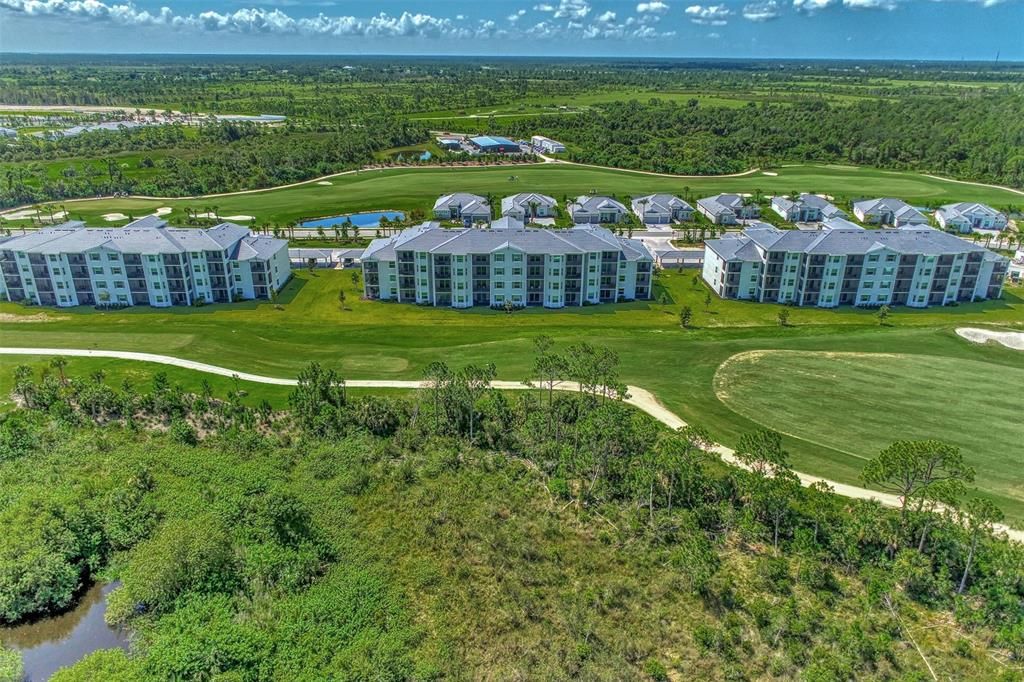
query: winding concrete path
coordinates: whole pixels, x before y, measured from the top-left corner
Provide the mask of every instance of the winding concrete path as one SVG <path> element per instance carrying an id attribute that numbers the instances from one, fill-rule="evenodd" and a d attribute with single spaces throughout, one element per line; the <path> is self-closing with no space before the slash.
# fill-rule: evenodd
<path id="1" fill-rule="evenodd" d="M 107 358 L 147 362 L 172 366 L 227 377 L 236 377 L 240 380 L 256 383 L 286 386 L 296 386 L 298 380 L 254 374 L 172 356 L 141 352 L 94 349 L 0 347 L 0 355 L 24 355 Z M 630 384 L 627 388 L 629 396 L 624 401 L 648 414 L 669 428 L 676 429 L 686 426 L 686 422 L 668 409 L 650 391 Z M 891 507 L 899 507 L 899 497 L 798 472 L 796 473 L 804 487 L 821 481 L 832 487 L 837 494 L 856 499 L 872 499 Z M 415 389 L 424 387 L 426 382 L 415 380 L 345 380 L 346 386 L 356 388 L 384 388 Z M 709 450 L 731 465 L 742 467 L 733 450 L 719 444 L 712 444 Z M 492 387 L 502 390 L 524 390 L 532 388 L 521 382 L 506 381 L 493 381 Z M 1015 530 L 1003 525 L 997 525 L 998 529 L 1017 542 L 1024 542 L 1024 531 Z M 556 390 L 569 391 L 579 391 L 579 383 L 566 381 L 556 385 Z"/>

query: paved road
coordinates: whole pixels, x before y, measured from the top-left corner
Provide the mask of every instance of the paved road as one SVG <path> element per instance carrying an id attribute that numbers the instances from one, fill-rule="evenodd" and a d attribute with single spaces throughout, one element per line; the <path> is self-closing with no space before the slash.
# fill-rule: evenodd
<path id="1" fill-rule="evenodd" d="M 0 347 L 0 355 L 21 355 L 110 358 L 163 364 L 228 377 L 237 377 L 241 380 L 257 383 L 286 386 L 297 386 L 297 380 L 246 373 L 210 364 L 164 355 L 139 352 L 93 349 L 31 348 Z M 629 396 L 625 402 L 638 408 L 673 430 L 683 427 L 687 424 L 657 400 L 655 396 L 645 389 L 635 386 L 627 386 Z M 805 487 L 821 481 L 832 487 L 837 494 L 856 499 L 874 499 L 887 506 L 899 507 L 899 497 L 797 472 L 798 477 Z M 357 388 L 387 388 L 414 389 L 423 387 L 425 382 L 413 380 L 346 380 L 346 386 Z M 713 444 L 709 449 L 727 463 L 737 466 L 743 466 L 735 457 L 734 451 L 720 444 Z M 506 381 L 494 381 L 492 387 L 503 390 L 523 390 L 529 387 L 520 382 Z M 1024 542 L 1024 532 L 999 525 L 999 529 L 1015 541 Z M 579 391 L 578 383 L 565 381 L 557 385 L 556 390 Z"/>

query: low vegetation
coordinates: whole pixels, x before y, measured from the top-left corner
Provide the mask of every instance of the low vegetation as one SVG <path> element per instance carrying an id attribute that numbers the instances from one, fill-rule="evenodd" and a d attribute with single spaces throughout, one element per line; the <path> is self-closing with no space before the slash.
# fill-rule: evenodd
<path id="1" fill-rule="evenodd" d="M 302 372 L 286 411 L 242 406 L 237 395 L 190 394 L 161 378 L 143 393 L 109 386 L 103 376 L 81 377 L 59 362 L 41 379 L 20 371 L 14 389 L 24 407 L 0 420 L 0 482 L 7 493 L 0 529 L 8 540 L 0 554 L 0 618 L 9 621 L 65 608 L 85 581 L 116 578 L 121 584 L 109 597 L 108 617 L 135 632 L 132 652 L 96 651 L 54 680 L 263 679 L 626 678 L 925 679 L 929 676 L 1014 679 L 1024 655 L 1023 550 L 991 535 L 996 510 L 978 508 L 969 522 L 932 509 L 938 493 L 951 505 L 971 476 L 954 451 L 940 443 L 898 443 L 880 453 L 865 472 L 883 483 L 915 473 L 904 510 L 888 510 L 796 484 L 782 440 L 771 430 L 746 433 L 737 450 L 750 471 L 728 468 L 703 451 L 709 438 L 699 427 L 670 432 L 615 399 L 623 391 L 615 353 L 581 344 L 564 348 L 540 337 L 531 358 L 534 390 L 507 395 L 487 388 L 494 366 L 433 364 L 423 373 L 428 387 L 410 398 L 351 397 L 340 375 L 313 363 Z M 550 392 L 550 382 L 561 374 L 582 382 L 580 393 Z"/>

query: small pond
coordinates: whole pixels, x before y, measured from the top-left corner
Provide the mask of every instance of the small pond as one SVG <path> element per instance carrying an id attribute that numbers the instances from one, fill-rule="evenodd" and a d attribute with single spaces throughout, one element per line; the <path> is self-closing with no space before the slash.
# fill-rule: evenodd
<path id="1" fill-rule="evenodd" d="M 346 220 L 351 220 L 352 225 L 356 227 L 375 227 L 379 226 L 381 219 L 385 218 L 389 220 L 402 220 L 406 217 L 402 211 L 385 211 L 381 212 L 365 212 L 346 215 L 333 216 L 301 222 L 299 228 L 334 228 L 345 224 Z"/>
<path id="2" fill-rule="evenodd" d="M 128 639 L 125 631 L 107 625 L 104 619 L 106 604 L 105 596 L 116 587 L 116 582 L 103 585 L 96 583 L 85 592 L 73 610 L 63 614 L 13 627 L 0 627 L 0 640 L 7 646 L 20 652 L 23 658 L 27 682 L 44 682 L 60 668 L 72 665 L 93 651 L 110 648 L 128 648 Z"/>

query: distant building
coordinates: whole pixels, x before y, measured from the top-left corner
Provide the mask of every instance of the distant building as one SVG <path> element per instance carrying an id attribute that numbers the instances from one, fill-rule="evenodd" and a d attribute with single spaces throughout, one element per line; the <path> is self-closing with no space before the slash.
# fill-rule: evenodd
<path id="1" fill-rule="evenodd" d="M 517 227 L 513 218 L 504 218 L 503 229 L 445 229 L 430 223 L 406 230 L 396 236 L 374 240 L 361 257 L 366 298 L 459 308 L 507 305 L 556 308 L 651 298 L 654 257 L 641 241 L 617 237 L 605 228 L 584 225 L 563 231 Z"/>
<path id="2" fill-rule="evenodd" d="M 668 224 L 674 221 L 688 221 L 693 219 L 693 207 L 678 197 L 663 193 L 661 194 L 653 194 L 633 199 L 631 204 L 633 212 L 643 224 Z"/>
<path id="3" fill-rule="evenodd" d="M 853 205 L 854 215 L 862 222 L 884 226 L 899 227 L 907 225 L 927 225 L 929 221 L 921 212 L 899 199 L 891 198 L 880 198 L 856 202 Z"/>
<path id="4" fill-rule="evenodd" d="M 760 208 L 754 203 L 748 203 L 745 198 L 737 194 L 721 194 L 697 200 L 698 210 L 714 224 L 727 225 L 736 224 L 741 220 L 753 219 L 760 217 Z"/>
<path id="5" fill-rule="evenodd" d="M 531 137 L 531 144 L 534 149 L 544 153 L 562 153 L 566 151 L 566 146 L 562 143 L 540 135 L 535 135 Z"/>
<path id="6" fill-rule="evenodd" d="M 4 127 L 0 127 L 0 137 L 17 137 L 18 131 L 15 129 Z"/>
<path id="7" fill-rule="evenodd" d="M 1009 278 L 1014 282 L 1017 283 L 1024 281 L 1024 249 L 1018 249 L 1009 266 L 1008 273 Z"/>
<path id="8" fill-rule="evenodd" d="M 773 197 L 771 204 L 772 210 L 786 220 L 792 222 L 816 222 L 833 218 L 845 218 L 846 214 L 824 198 L 814 194 L 804 193 L 794 200 L 784 196 Z"/>
<path id="9" fill-rule="evenodd" d="M 468 193 L 454 193 L 441 196 L 435 203 L 433 209 L 434 217 L 439 220 L 460 220 L 468 226 L 480 222 L 489 222 L 491 218 L 491 208 L 484 197 Z"/>
<path id="10" fill-rule="evenodd" d="M 1008 222 L 1006 215 L 985 204 L 964 202 L 944 205 L 935 212 L 935 217 L 939 225 L 946 229 L 952 230 L 962 233 L 969 233 L 977 229 L 1004 230 Z"/>
<path id="11" fill-rule="evenodd" d="M 443 135 L 435 138 L 438 145 L 440 147 L 444 150 L 451 151 L 457 151 L 461 149 L 462 143 L 462 138 L 458 136 L 453 136 Z"/>
<path id="12" fill-rule="evenodd" d="M 525 221 L 529 218 L 542 217 L 554 217 L 557 204 L 555 199 L 546 195 L 535 193 L 522 193 L 503 198 L 501 204 L 501 215 L 515 218 L 521 221 Z"/>
<path id="13" fill-rule="evenodd" d="M 504 137 L 496 136 L 478 136 L 469 138 L 468 142 L 471 146 L 480 153 L 493 154 L 502 154 L 521 153 L 522 150 L 519 144 Z"/>
<path id="14" fill-rule="evenodd" d="M 158 218 L 147 217 L 121 228 L 86 228 L 82 222 L 68 222 L 0 242 L 0 298 L 61 307 L 103 304 L 123 306 L 146 305 L 157 307 L 233 301 L 240 299 L 268 299 L 288 281 L 290 269 L 287 241 L 252 234 L 247 228 L 227 222 L 208 229 L 171 228 Z"/>
<path id="15" fill-rule="evenodd" d="M 924 226 L 908 226 L 897 230 L 872 230 L 837 227 L 820 231 L 782 230 L 772 227 L 746 228 L 742 234 L 706 241 L 703 278 L 723 298 L 823 307 L 901 305 L 920 307 L 1000 297 L 1009 259 L 952 235 Z"/>
<path id="16" fill-rule="evenodd" d="M 628 214 L 628 210 L 620 201 L 604 196 L 589 196 L 585 195 L 579 197 L 566 207 L 575 224 L 616 224 L 624 221 Z"/>

